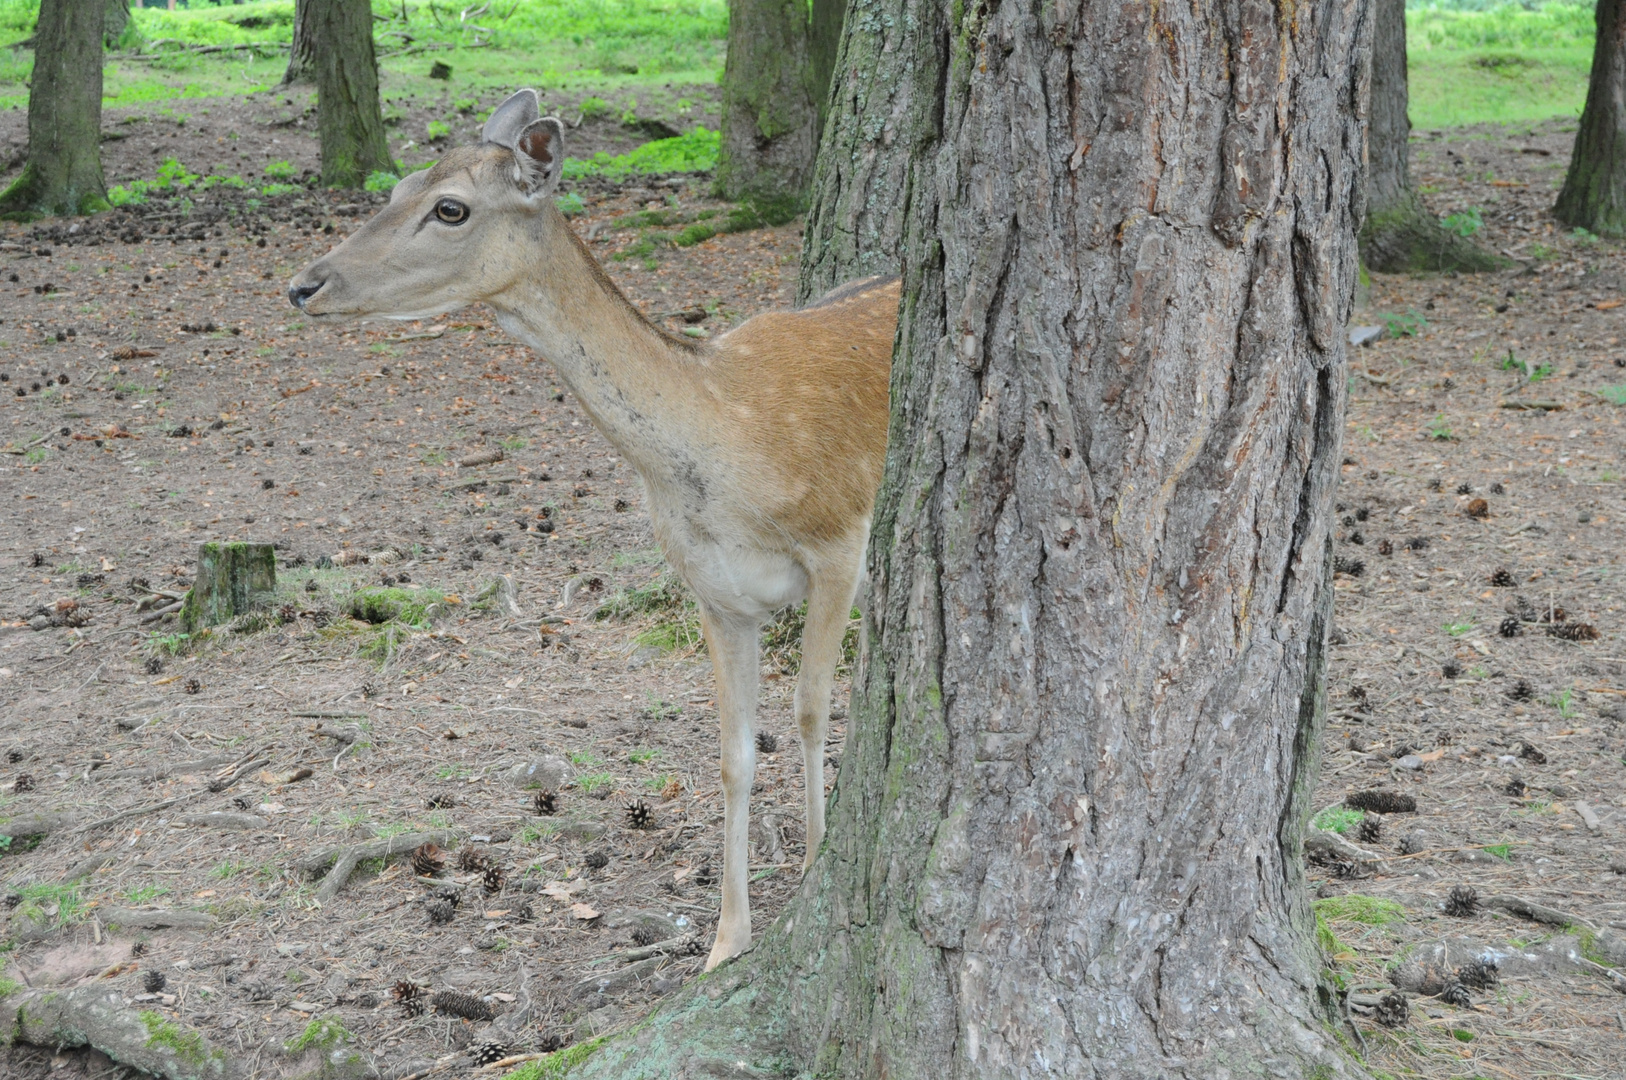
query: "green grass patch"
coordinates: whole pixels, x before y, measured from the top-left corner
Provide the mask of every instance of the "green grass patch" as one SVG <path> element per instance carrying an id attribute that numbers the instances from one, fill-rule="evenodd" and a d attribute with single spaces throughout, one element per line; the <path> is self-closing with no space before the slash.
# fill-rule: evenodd
<path id="1" fill-rule="evenodd" d="M 339 1020 L 324 1016 L 312 1020 L 296 1038 L 288 1041 L 285 1045 L 287 1052 L 296 1054 L 309 1050 L 331 1050 L 353 1041 L 355 1036 L 345 1028 Z"/>
<path id="2" fill-rule="evenodd" d="M 1626 384 L 1601 387 L 1594 392 L 1609 403 L 1619 406 L 1626 406 Z"/>
<path id="3" fill-rule="evenodd" d="M 1329 922 L 1352 922 L 1372 926 L 1382 926 L 1401 921 L 1405 918 L 1403 906 L 1397 902 L 1358 894 L 1350 894 L 1343 896 L 1324 898 L 1313 902 L 1318 916 Z"/>
<path id="4" fill-rule="evenodd" d="M 619 181 L 633 175 L 708 172 L 716 168 L 719 143 L 718 132 L 701 127 L 683 135 L 648 142 L 623 155 L 612 156 L 601 151 L 588 160 L 566 158 L 563 174 L 568 180 L 594 176 Z"/>
<path id="5" fill-rule="evenodd" d="M 1335 832 L 1341 835 L 1357 825 L 1365 818 L 1363 812 L 1340 806 L 1327 808 L 1318 814 L 1312 822 L 1313 827 L 1323 830 Z"/>
<path id="6" fill-rule="evenodd" d="M 571 1070 L 591 1056 L 607 1039 L 601 1036 L 578 1043 L 534 1061 L 528 1062 L 504 1076 L 504 1080 L 562 1080 Z"/>
<path id="7" fill-rule="evenodd" d="M 77 885 L 35 882 L 21 886 L 16 893 L 22 898 L 15 909 L 14 919 L 37 923 L 50 922 L 57 926 L 66 926 L 78 921 L 84 910 L 84 902 L 80 895 Z"/>
<path id="8" fill-rule="evenodd" d="M 186 1030 L 167 1020 L 158 1011 L 144 1010 L 137 1014 L 148 1032 L 147 1047 L 168 1047 L 182 1063 L 196 1067 L 204 1065 L 212 1058 L 224 1058 L 219 1051 L 208 1051 L 201 1035 L 195 1031 Z"/>
<path id="9" fill-rule="evenodd" d="M 582 792 L 590 796 L 596 791 L 613 787 L 615 783 L 615 777 L 609 772 L 596 772 L 579 775 L 577 779 L 577 783 Z"/>
<path id="10" fill-rule="evenodd" d="M 1512 862 L 1512 844 L 1505 844 L 1487 845 L 1480 849 L 1495 857 L 1507 862 Z"/>

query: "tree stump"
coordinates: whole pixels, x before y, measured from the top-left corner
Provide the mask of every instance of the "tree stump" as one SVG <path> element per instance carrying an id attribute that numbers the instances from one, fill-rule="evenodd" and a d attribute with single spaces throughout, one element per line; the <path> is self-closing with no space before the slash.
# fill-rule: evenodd
<path id="1" fill-rule="evenodd" d="M 201 628 L 221 624 L 239 615 L 267 605 L 275 585 L 275 554 L 270 544 L 236 542 L 228 543 L 211 542 L 199 545 L 196 575 L 179 614 L 184 632 L 191 633 Z"/>

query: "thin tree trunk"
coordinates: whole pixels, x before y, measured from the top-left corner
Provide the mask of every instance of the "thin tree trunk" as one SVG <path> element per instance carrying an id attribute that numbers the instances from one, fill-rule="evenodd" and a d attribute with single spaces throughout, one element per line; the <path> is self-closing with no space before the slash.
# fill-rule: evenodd
<path id="1" fill-rule="evenodd" d="M 130 0 L 105 0 L 104 47 L 109 50 L 117 48 L 129 23 L 130 17 Z"/>
<path id="2" fill-rule="evenodd" d="M 313 27 L 313 9 L 316 0 L 296 0 L 294 22 L 289 61 L 280 85 L 287 86 L 299 83 L 309 83 L 315 80 L 316 48 Z"/>
<path id="3" fill-rule="evenodd" d="M 1370 173 L 1367 216 L 1360 238 L 1361 255 L 1369 268 L 1383 272 L 1464 270 L 1473 272 L 1497 269 L 1506 263 L 1463 237 L 1444 228 L 1414 192 L 1409 173 L 1409 98 L 1404 0 L 1372 0 L 1373 38 L 1369 139 Z"/>
<path id="4" fill-rule="evenodd" d="M 42 0 L 35 36 L 35 59 L 29 98 L 27 158 L 20 176 L 0 197 L 0 214 L 12 218 L 92 213 L 109 207 L 99 152 L 101 115 L 103 42 L 106 13 L 103 5 L 60 0 Z"/>
<path id="5" fill-rule="evenodd" d="M 1588 94 L 1577 132 L 1568 173 L 1553 212 L 1560 221 L 1611 238 L 1626 237 L 1626 10 L 1626 0 L 1598 0 L 1595 15 L 1597 31 Z"/>
<path id="6" fill-rule="evenodd" d="M 840 40 L 805 229 L 797 301 L 802 304 L 853 278 L 897 272 L 910 190 L 910 164 L 938 136 L 939 70 L 919 60 L 944 35 L 946 10 L 915 4 L 910 20 L 897 19 L 898 0 L 853 0 Z"/>
<path id="7" fill-rule="evenodd" d="M 322 163 L 321 182 L 328 187 L 361 187 L 373 171 L 394 171 L 381 114 L 370 0 L 329 0 L 312 4 L 309 18 L 315 49 L 319 133 Z"/>
<path id="8" fill-rule="evenodd" d="M 832 78 L 840 48 L 846 4 L 846 0 L 812 0 L 809 46 L 810 83 L 818 118 L 814 136 L 815 147 L 819 143 L 827 117 L 832 83 Z"/>
<path id="9" fill-rule="evenodd" d="M 776 212 L 805 205 L 817 144 L 818 109 L 812 83 L 808 0 L 730 0 L 728 45 L 723 85 L 723 113 L 716 185 L 723 198 L 755 201 Z"/>
<path id="10" fill-rule="evenodd" d="M 1299 10 L 1248 0 L 1213 9 L 1109 2 L 970 8 L 946 26 L 930 0 L 897 0 L 885 14 L 915 37 L 911 115 L 941 129 L 898 131 L 916 143 L 900 257 L 903 281 L 888 460 L 874 520 L 864 645 L 826 844 L 798 894 L 753 952 L 722 968 L 586 1064 L 588 1077 L 823 1074 L 848 1078 L 1184 1078 L 1364 1075 L 1340 1050 L 1302 878 L 1301 838 L 1318 764 L 1331 593 L 1329 531 L 1345 404 L 1344 326 L 1352 301 L 1364 183 L 1365 4 L 1324 1 Z"/>

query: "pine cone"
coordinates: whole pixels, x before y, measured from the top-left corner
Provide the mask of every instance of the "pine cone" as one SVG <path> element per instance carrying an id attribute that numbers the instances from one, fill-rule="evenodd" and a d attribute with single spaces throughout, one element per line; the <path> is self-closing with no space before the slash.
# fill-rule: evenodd
<path id="1" fill-rule="evenodd" d="M 143 975 L 142 985 L 147 993 L 158 993 L 163 991 L 167 983 L 167 978 L 162 971 L 154 970 L 147 970 Z"/>
<path id="2" fill-rule="evenodd" d="M 502 867 L 497 865 L 490 865 L 482 873 L 482 886 L 488 894 L 495 894 L 501 892 L 505 883 L 505 873 Z"/>
<path id="3" fill-rule="evenodd" d="M 431 925 L 443 925 L 451 922 L 455 915 L 455 906 L 451 901 L 444 899 L 436 899 L 426 904 L 426 911 Z"/>
<path id="4" fill-rule="evenodd" d="M 1472 1008 L 1471 995 L 1459 980 L 1452 978 L 1437 996 L 1437 1000 L 1462 1008 Z"/>
<path id="5" fill-rule="evenodd" d="M 455 795 L 442 792 L 430 796 L 426 801 L 427 809 L 449 809 L 456 805 Z"/>
<path id="6" fill-rule="evenodd" d="M 508 1044 L 496 1041 L 487 1041 L 475 1046 L 471 1052 L 472 1061 L 475 1066 L 482 1066 L 492 1064 L 505 1058 L 509 1052 Z"/>
<path id="7" fill-rule="evenodd" d="M 649 807 L 641 798 L 640 799 L 626 805 L 626 815 L 629 826 L 635 829 L 647 829 L 653 826 L 653 815 Z"/>
<path id="8" fill-rule="evenodd" d="M 755 743 L 758 751 L 765 754 L 777 752 L 779 742 L 778 737 L 771 732 L 761 731 L 756 734 Z"/>
<path id="9" fill-rule="evenodd" d="M 490 1007 L 481 998 L 456 991 L 442 990 L 434 993 L 431 998 L 431 1003 L 436 1012 L 465 1019 L 480 1021 L 488 1021 L 494 1019 L 494 1014 Z"/>
<path id="10" fill-rule="evenodd" d="M 1453 887 L 1448 895 L 1444 908 L 1446 915 L 1459 918 L 1468 918 L 1478 913 L 1479 903 L 1477 892 L 1472 886 L 1461 885 Z"/>
<path id="11" fill-rule="evenodd" d="M 1522 623 L 1518 618 L 1510 616 L 1501 621 L 1498 628 L 1499 635 L 1505 638 L 1512 638 L 1522 635 L 1523 631 Z"/>
<path id="12" fill-rule="evenodd" d="M 1526 792 L 1527 787 L 1523 780 L 1517 777 L 1510 779 L 1503 789 L 1504 794 L 1516 798 L 1523 798 Z"/>
<path id="13" fill-rule="evenodd" d="M 602 850 L 598 850 L 588 854 L 585 859 L 585 863 L 588 868 L 594 870 L 599 870 L 604 868 L 608 865 L 609 857 L 607 853 Z"/>
<path id="14" fill-rule="evenodd" d="M 492 861 L 487 853 L 480 848 L 471 846 L 459 850 L 458 854 L 457 863 L 459 870 L 466 872 L 482 872 L 492 865 Z"/>
<path id="15" fill-rule="evenodd" d="M 1521 742 L 1518 753 L 1519 757 L 1538 765 L 1546 764 L 1548 759 L 1546 754 L 1528 742 Z"/>
<path id="16" fill-rule="evenodd" d="M 1409 1003 L 1404 994 L 1392 990 L 1379 999 L 1374 1009 L 1374 1017 L 1380 1025 L 1392 1028 L 1405 1026 L 1409 1018 Z"/>
<path id="17" fill-rule="evenodd" d="M 445 855 L 438 846 L 432 843 L 426 843 L 414 849 L 411 854 L 411 863 L 415 874 L 421 877 L 432 877 L 439 873 L 445 866 Z"/>
<path id="18" fill-rule="evenodd" d="M 1493 587 L 1506 588 L 1514 587 L 1516 583 L 1511 572 L 1504 568 L 1498 568 L 1489 576 L 1489 582 Z"/>
<path id="19" fill-rule="evenodd" d="M 1528 702 L 1534 697 L 1534 688 L 1527 680 L 1521 679 L 1515 682 L 1506 693 L 1511 700 L 1518 702 Z"/>
<path id="20" fill-rule="evenodd" d="M 1404 813 L 1416 813 L 1416 799 L 1410 795 L 1374 790 L 1369 790 L 1349 795 L 1344 801 L 1344 805 L 1350 809 L 1379 814 Z"/>
<path id="21" fill-rule="evenodd" d="M 31 791 L 35 789 L 35 781 L 33 776 L 28 773 L 19 773 L 14 780 L 13 789 L 14 793 L 20 794 Z"/>
<path id="22" fill-rule="evenodd" d="M 1456 974 L 1456 981 L 1464 986 L 1484 990 L 1492 989 L 1499 984 L 1499 964 L 1494 960 L 1476 959 L 1460 968 Z"/>
<path id="23" fill-rule="evenodd" d="M 1556 625 L 1549 625 L 1546 632 L 1549 636 L 1573 642 L 1598 640 L 1600 636 L 1599 631 L 1590 624 L 1582 623 L 1567 623 Z"/>
<path id="24" fill-rule="evenodd" d="M 403 979 L 396 982 L 391 989 L 392 998 L 398 1003 L 404 1004 L 421 996 L 423 988 L 413 981 Z"/>
<path id="25" fill-rule="evenodd" d="M 1358 825 L 1358 839 L 1364 843 L 1376 843 L 1380 841 L 1382 832 L 1382 819 L 1375 815 L 1366 815 Z"/>
<path id="26" fill-rule="evenodd" d="M 1393 554 L 1393 543 L 1386 538 L 1379 541 L 1377 548 L 1378 553 L 1383 556 L 1389 556 Z"/>
<path id="27" fill-rule="evenodd" d="M 1354 577 L 1358 577 L 1364 574 L 1366 568 L 1364 561 L 1335 555 L 1334 564 L 1334 573 Z"/>
<path id="28" fill-rule="evenodd" d="M 536 792 L 533 801 L 533 808 L 535 813 L 540 816 L 551 816 L 557 811 L 557 796 L 555 792 L 544 789 Z"/>

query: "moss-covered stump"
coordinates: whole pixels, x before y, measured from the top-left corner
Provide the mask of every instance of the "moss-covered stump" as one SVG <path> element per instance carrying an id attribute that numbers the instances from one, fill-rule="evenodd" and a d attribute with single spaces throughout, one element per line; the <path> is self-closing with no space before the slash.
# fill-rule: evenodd
<path id="1" fill-rule="evenodd" d="M 272 545 L 240 542 L 224 543 L 211 542 L 200 545 L 197 558 L 197 570 L 191 590 L 187 594 L 180 613 L 180 621 L 185 632 L 190 633 L 204 627 L 219 625 L 268 603 L 275 587 L 275 557 Z"/>
<path id="2" fill-rule="evenodd" d="M 0 1002 L 6 1018 L 6 1040 L 50 1047 L 94 1046 L 117 1062 L 168 1080 L 222 1080 L 239 1074 L 222 1051 L 209 1045 L 201 1034 L 152 1010 L 140 1011 L 124 1006 L 121 994 L 103 985 L 91 985 L 60 991 L 12 989 Z"/>
<path id="3" fill-rule="evenodd" d="M 1362 260 L 1369 269 L 1385 273 L 1430 272 L 1490 272 L 1509 266 L 1509 261 L 1478 246 L 1470 240 L 1447 229 L 1432 215 L 1415 195 L 1407 192 L 1401 199 L 1387 207 L 1370 211 L 1358 239 Z"/>

